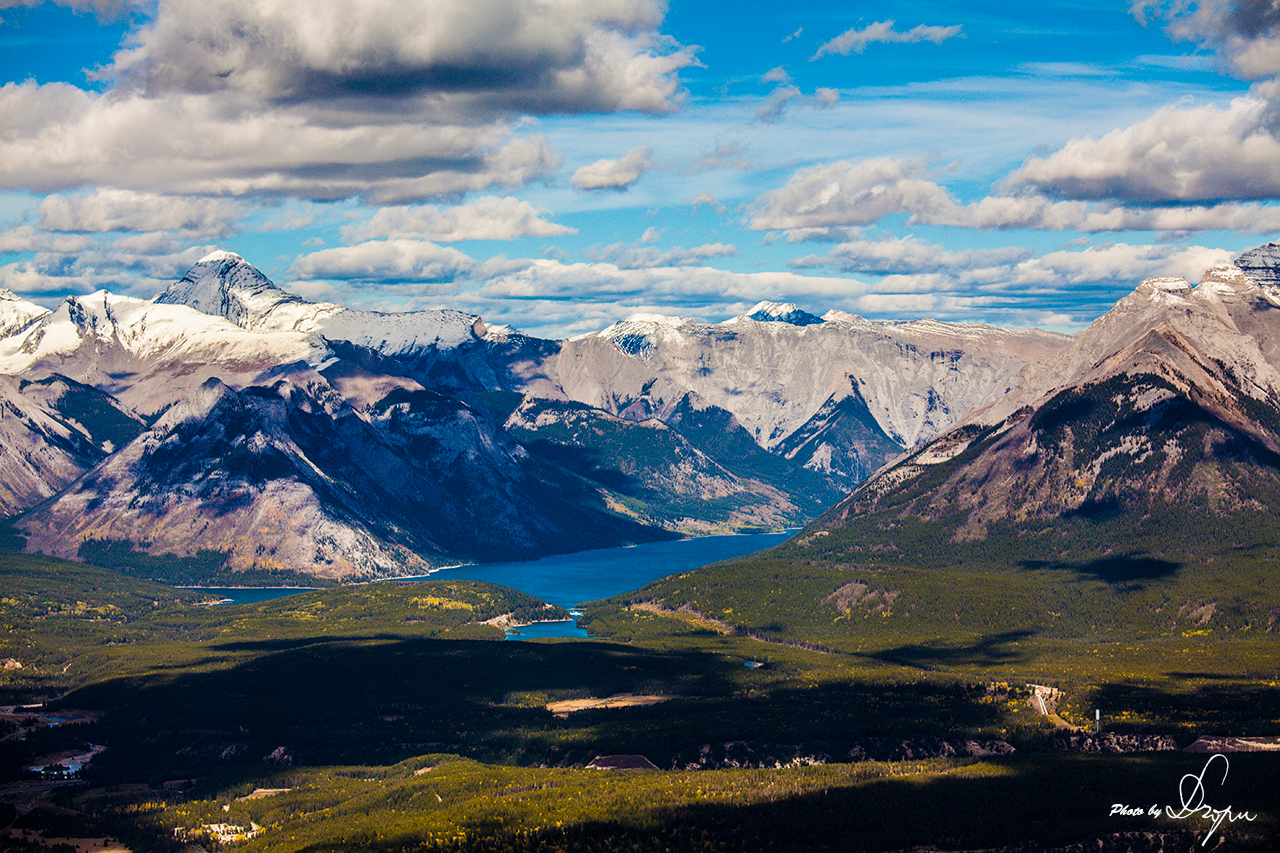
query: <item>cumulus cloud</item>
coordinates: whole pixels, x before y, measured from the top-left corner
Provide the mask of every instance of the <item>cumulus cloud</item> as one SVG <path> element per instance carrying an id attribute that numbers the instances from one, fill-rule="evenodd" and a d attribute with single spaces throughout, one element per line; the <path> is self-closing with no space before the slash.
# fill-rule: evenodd
<path id="1" fill-rule="evenodd" d="M 466 240 L 507 240 L 529 236 L 552 237 L 578 233 L 574 229 L 542 219 L 543 211 L 528 202 L 509 197 L 486 196 L 464 205 L 447 208 L 427 205 L 417 206 L 390 206 L 381 208 L 369 219 L 361 224 L 344 227 L 341 234 L 349 242 L 389 238 L 427 240 L 437 242 L 454 242 Z"/>
<path id="2" fill-rule="evenodd" d="M 691 206 L 695 212 L 701 207 L 706 206 L 711 208 L 721 215 L 727 211 L 727 206 L 722 203 L 711 193 L 705 190 L 697 193 L 685 201 Z"/>
<path id="3" fill-rule="evenodd" d="M 821 304 L 867 291 L 865 284 L 846 278 L 807 276 L 789 272 L 736 273 L 710 267 L 648 267 L 629 270 L 608 262 L 566 264 L 551 260 L 539 260 L 515 272 L 494 277 L 483 284 L 479 292 L 490 297 L 589 301 L 595 298 L 633 295 L 645 300 L 645 304 L 704 305 L 738 302 L 749 306 L 765 298 L 783 298 Z"/>
<path id="4" fill-rule="evenodd" d="M 186 236 L 224 236 L 232 232 L 235 221 L 247 212 L 244 204 L 232 200 L 162 195 L 124 190 L 101 189 L 90 196 L 49 195 L 41 201 L 38 208 L 41 228 L 53 231 L 74 232 L 147 231 L 180 231 Z"/>
<path id="5" fill-rule="evenodd" d="M 577 188 L 587 190 L 624 190 L 634 184 L 639 178 L 653 167 L 652 158 L 653 149 L 647 145 L 629 150 L 621 159 L 601 159 L 589 165 L 578 168 L 571 178 L 571 183 Z"/>
<path id="6" fill-rule="evenodd" d="M 751 227 L 758 230 L 782 230 L 871 224 L 886 216 L 905 211 L 939 211 L 955 205 L 954 201 L 942 187 L 921 177 L 925 165 L 914 161 L 878 158 L 854 163 L 843 161 L 801 169 L 794 174 L 784 186 L 761 197 L 751 219 Z"/>
<path id="7" fill-rule="evenodd" d="M 765 122 L 775 122 L 780 120 L 788 107 L 793 101 L 801 97 L 801 92 L 799 88 L 792 85 L 785 85 L 775 88 L 766 101 L 756 112 L 756 118 Z"/>
<path id="8" fill-rule="evenodd" d="M 659 32 L 666 6 L 661 0 L 611 0 L 602 4 L 569 0 L 272 0 L 162 0 L 139 7 L 150 14 L 97 76 L 107 87 L 102 93 L 56 84 L 10 83 L 0 89 L 0 113 L 6 117 L 0 143 L 0 187 L 48 192 L 93 185 L 141 191 L 218 195 L 288 195 L 320 201 L 353 197 L 386 204 L 450 198 L 499 186 L 516 187 L 557 170 L 561 160 L 542 136 L 520 136 L 506 123 L 520 116 L 624 110 L 663 113 L 677 109 L 683 97 L 677 72 L 696 61 L 692 51 Z M 105 12 L 125 5 L 123 0 L 87 0 L 71 5 Z"/>
<path id="9" fill-rule="evenodd" d="M 65 84 L 39 85 L 29 82 L 0 87 L 0 113 L 6 116 L 6 132 L 0 139 L 0 186 L 46 192 L 91 184 L 146 191 L 219 195 L 293 195 L 320 201 L 359 196 L 384 204 L 447 197 L 500 185 L 516 186 L 559 169 L 560 159 L 543 137 L 513 138 L 504 125 L 445 126 L 416 123 L 316 124 L 296 108 L 227 114 L 208 96 L 95 95 Z"/>
<path id="10" fill-rule="evenodd" d="M 806 268 L 830 266 L 846 271 L 879 274 L 946 272 L 1013 264 L 1029 259 L 1034 253 L 1028 249 L 1016 247 L 954 251 L 919 241 L 911 237 L 874 240 L 863 239 L 844 242 L 835 246 L 824 256 L 811 255 L 794 260 L 791 265 L 797 268 Z"/>
<path id="11" fill-rule="evenodd" d="M 151 297 L 179 278 L 203 256 L 216 247 L 209 245 L 193 245 L 164 234 L 139 234 L 120 239 L 107 239 L 100 235 L 80 234 L 49 240 L 40 236 L 26 251 L 37 251 L 33 258 L 0 266 L 0 287 L 24 293 L 43 293 L 90 292 L 101 289 L 143 297 Z M 6 244 L 14 231 L 0 237 L 0 250 L 11 251 Z"/>
<path id="12" fill-rule="evenodd" d="M 1140 280 L 1160 276 L 1181 276 L 1196 282 L 1205 269 L 1231 261 L 1232 253 L 1213 248 L 1164 244 L 1137 245 L 1115 242 L 1055 251 L 1039 255 L 1030 248 L 1016 247 L 955 251 L 907 237 L 849 241 L 833 247 L 826 255 L 797 259 L 792 265 L 799 268 L 831 267 L 851 272 L 887 275 L 879 286 L 905 290 L 1006 292 L 1033 287 L 1035 295 L 1066 292 L 1085 284 L 1107 291 L 1112 300 L 1133 288 Z"/>
<path id="13" fill-rule="evenodd" d="M 476 266 L 476 262 L 464 253 L 423 240 L 395 239 L 369 241 L 351 246 L 326 249 L 297 257 L 289 268 L 289 274 L 300 279 L 336 279 L 361 282 L 436 282 L 451 281 L 469 272 Z"/>
<path id="14" fill-rule="evenodd" d="M 676 247 L 665 250 L 652 246 L 637 246 L 618 243 L 603 247 L 592 247 L 587 250 L 587 255 L 591 260 L 609 262 L 621 269 L 632 269 L 694 266 L 703 264 L 712 258 L 735 255 L 737 251 L 734 246 L 720 243 L 706 244 L 691 248 Z"/>
<path id="15" fill-rule="evenodd" d="M 862 53 L 870 43 L 913 43 L 927 41 L 939 44 L 948 39 L 956 37 L 963 37 L 961 25 L 947 26 L 933 26 L 919 25 L 905 32 L 896 31 L 894 21 L 887 20 L 873 23 L 860 30 L 855 28 L 849 30 L 821 45 L 812 57 L 811 61 L 830 54 L 848 55 L 852 53 Z"/>
<path id="16" fill-rule="evenodd" d="M 1280 86 L 1273 82 L 1255 86 L 1253 96 L 1235 99 L 1225 111 L 1215 106 L 1168 106 L 1136 125 L 1113 131 L 1096 140 L 1090 137 L 1077 138 L 1047 157 L 1030 159 L 1009 177 L 1011 185 L 1032 186 L 1060 197 L 1080 199 L 1118 199 L 1145 202 L 1269 199 L 1280 196 L 1280 143 L 1270 126 L 1273 107 L 1280 95 Z"/>
<path id="17" fill-rule="evenodd" d="M 161 0 L 153 19 L 135 33 L 130 47 L 118 53 L 104 75 L 152 94 L 175 92 L 190 94 L 233 91 L 267 103 L 361 104 L 365 108 L 419 101 L 419 111 L 453 112 L 486 109 L 542 113 L 624 109 L 660 112 L 672 110 L 679 85 L 674 73 L 695 61 L 691 51 L 658 34 L 666 6 L 656 0 L 616 0 L 606 3 L 518 0 L 276 0 L 268 4 L 235 0 Z"/>
<path id="18" fill-rule="evenodd" d="M 1260 79 L 1280 74 L 1280 6 L 1269 0 L 1200 0 L 1194 4 L 1167 0 L 1138 0 L 1131 8 L 1132 14 L 1144 25 L 1155 19 L 1166 21 L 1168 34 L 1177 41 L 1190 41 L 1214 52 L 1230 71 L 1246 79 Z"/>
<path id="19" fill-rule="evenodd" d="M 1034 192 L 989 196 L 969 204 L 961 204 L 947 189 L 926 177 L 926 163 L 883 158 L 853 163 L 842 161 L 798 170 L 784 186 L 757 199 L 750 223 L 753 229 L 788 231 L 790 240 L 838 238 L 848 228 L 873 224 L 890 215 L 907 214 L 910 222 L 987 230 L 1020 229 L 1096 232 L 1146 230 L 1164 231 L 1233 230 L 1267 233 L 1280 229 L 1280 208 L 1271 205 L 1234 203 L 1179 206 L 1133 206 L 1106 199 L 1098 202 L 1056 200 Z M 1026 166 L 1014 177 L 1014 183 L 1032 183 L 1023 173 L 1031 170 Z M 1280 170 L 1280 158 L 1272 166 Z"/>
<path id="20" fill-rule="evenodd" d="M 1111 131 L 1098 139 L 1087 137 L 1071 139 L 1063 148 L 1047 156 L 1031 158 L 1010 177 L 1011 185 L 1034 187 L 1062 198 L 1172 203 L 1280 198 L 1280 37 L 1280 5 L 1266 0 L 1203 0 L 1194 4 L 1167 0 L 1138 0 L 1130 10 L 1142 22 L 1164 20 L 1168 34 L 1176 41 L 1191 41 L 1215 54 L 1223 71 L 1256 82 L 1247 96 L 1234 99 L 1226 109 L 1211 105 L 1169 105 L 1137 124 Z"/>

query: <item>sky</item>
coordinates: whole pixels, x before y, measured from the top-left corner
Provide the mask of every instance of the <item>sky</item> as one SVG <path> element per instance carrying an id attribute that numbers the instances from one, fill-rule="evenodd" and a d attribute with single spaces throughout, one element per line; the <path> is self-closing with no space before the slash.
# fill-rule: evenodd
<path id="1" fill-rule="evenodd" d="M 1197 282 L 1205 269 L 1280 236 L 1280 0 L 1005 2 L 706 2 L 621 0 L 0 0 L 0 286 L 43 305 L 102 289 L 149 299 L 214 248 L 237 252 L 284 288 L 312 300 L 387 311 L 451 307 L 552 339 L 594 331 L 638 312 L 723 321 L 762 300 L 792 302 L 815 314 L 837 309 L 883 321 L 928 318 L 1074 331 L 1094 320 L 1145 277 L 1175 275 Z"/>

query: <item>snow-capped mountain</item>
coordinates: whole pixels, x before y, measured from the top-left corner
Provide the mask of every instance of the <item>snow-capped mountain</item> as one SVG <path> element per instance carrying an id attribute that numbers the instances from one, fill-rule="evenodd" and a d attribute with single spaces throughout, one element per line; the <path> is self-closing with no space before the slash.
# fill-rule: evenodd
<path id="1" fill-rule="evenodd" d="M 867 482 L 815 526 L 829 532 L 854 526 L 865 532 L 909 521 L 940 526 L 939 535 L 961 540 L 994 538 L 1024 548 L 1055 531 L 1043 544 L 1056 559 L 1059 549 L 1138 547 L 1150 537 L 1170 553 L 1208 554 L 1224 548 L 1243 547 L 1268 531 L 1280 503 L 1280 293 L 1274 285 L 1278 247 L 1273 244 L 1245 255 L 1237 265 L 1210 269 L 1195 288 L 1183 279 L 1147 279 L 1050 361 L 1028 369 L 1015 390 Z M 1195 525 L 1169 522 L 1193 517 Z"/>
<path id="2" fill-rule="evenodd" d="M 185 305 L 202 313 L 223 317 L 241 328 L 261 332 L 298 332 L 318 335 L 332 341 L 344 341 L 388 355 L 411 355 L 432 349 L 450 349 L 482 338 L 487 330 L 478 316 L 447 310 L 386 313 L 353 310 L 331 303 L 310 303 L 279 288 L 236 253 L 216 250 L 198 261 L 184 277 L 154 299 L 157 304 Z"/>
<path id="3" fill-rule="evenodd" d="M 66 300 L 51 312 L 8 294 L 0 296 L 0 374 L 13 378 L 3 386 L 7 504 L 32 547 L 74 557 L 89 538 L 123 541 L 156 555 L 219 551 L 233 567 L 283 568 L 338 577 L 399 574 L 462 559 L 514 558 L 677 535 L 792 525 L 811 518 L 889 460 L 923 441 L 922 450 L 881 473 L 841 508 L 840 520 L 881 511 L 881 497 L 937 478 L 919 474 L 955 464 L 954 483 L 914 505 L 922 518 L 964 512 L 966 535 L 982 536 L 1003 513 L 1091 512 L 1115 494 L 1115 460 L 1179 471 L 1174 456 L 1195 468 L 1198 493 L 1222 506 L 1245 506 L 1256 489 L 1230 486 L 1210 449 L 1231 445 L 1280 453 L 1280 434 L 1268 425 L 1280 398 L 1277 248 L 1247 252 L 1234 267 L 1211 270 L 1197 288 L 1179 280 L 1148 280 L 1077 337 L 928 320 L 883 324 L 833 310 L 819 317 L 789 303 L 764 302 L 721 324 L 643 314 L 565 342 L 542 340 L 453 311 L 377 314 L 306 301 L 277 287 L 238 255 L 214 252 L 152 302 L 100 292 Z M 1122 424 L 1085 435 L 1069 423 L 1080 406 Z M 1185 425 L 1213 421 L 1203 459 Z M 1167 480 L 1142 484 L 1149 494 L 1163 494 Z"/>
<path id="4" fill-rule="evenodd" d="M 0 340 L 20 332 L 41 317 L 49 313 L 48 309 L 22 299 L 10 290 L 6 289 L 0 289 Z"/>
<path id="5" fill-rule="evenodd" d="M 99 290 L 89 295 L 65 299 L 53 312 L 46 312 L 16 334 L 0 339 L 0 374 L 30 378 L 62 375 L 112 394 L 139 414 L 153 414 L 190 394 L 208 378 L 215 377 L 239 386 L 248 385 L 266 371 L 298 361 L 318 365 L 332 356 L 321 336 L 298 332 L 253 332 L 183 305 L 161 304 Z"/>

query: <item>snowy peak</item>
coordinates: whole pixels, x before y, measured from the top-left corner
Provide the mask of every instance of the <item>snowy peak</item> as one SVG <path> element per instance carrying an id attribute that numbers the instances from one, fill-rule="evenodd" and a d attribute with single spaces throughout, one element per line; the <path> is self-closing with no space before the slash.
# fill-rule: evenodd
<path id="1" fill-rule="evenodd" d="M 824 322 L 822 317 L 803 311 L 795 303 L 780 303 L 768 301 L 762 301 L 755 305 L 744 317 L 760 322 L 780 322 L 798 326 L 816 325 Z"/>
<path id="2" fill-rule="evenodd" d="M 9 289 L 0 289 L 0 338 L 8 337 L 21 331 L 49 313 L 47 309 L 19 297 Z"/>
<path id="3" fill-rule="evenodd" d="M 299 304 L 305 301 L 277 287 L 258 270 L 237 254 L 224 251 L 216 251 L 207 255 L 191 268 L 181 280 L 175 283 L 155 299 L 156 303 L 185 305 L 203 313 L 222 317 L 244 328 L 252 328 L 282 304 Z"/>
<path id="4" fill-rule="evenodd" d="M 280 288 L 236 253 L 217 250 L 202 258 L 186 275 L 154 300 L 160 304 L 182 304 L 209 315 L 222 317 L 243 328 L 261 332 L 297 332 L 320 335 L 330 340 L 343 340 L 387 354 L 451 348 L 483 337 L 487 331 L 480 317 L 446 309 L 413 312 L 387 313 L 352 310 L 332 303 L 311 303 Z"/>
<path id="5" fill-rule="evenodd" d="M 1235 262 L 1235 266 L 1260 285 L 1265 286 L 1280 286 L 1280 243 L 1272 242 L 1245 252 Z"/>

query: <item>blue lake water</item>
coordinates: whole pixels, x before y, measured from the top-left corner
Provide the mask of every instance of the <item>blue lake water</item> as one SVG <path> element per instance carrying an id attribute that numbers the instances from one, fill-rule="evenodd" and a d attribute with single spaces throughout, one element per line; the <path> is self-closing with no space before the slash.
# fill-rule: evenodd
<path id="1" fill-rule="evenodd" d="M 554 604 L 571 609 L 584 602 L 605 598 L 636 589 L 663 577 L 771 547 L 786 540 L 791 532 L 758 534 L 711 536 L 557 555 L 521 562 L 476 564 L 440 570 L 413 580 L 440 580 L 449 579 L 483 581 L 510 586 Z M 587 633 L 572 621 L 533 624 L 520 628 L 518 635 L 509 634 L 508 639 L 528 639 L 536 637 L 586 637 Z M 222 596 L 237 604 L 265 601 L 304 591 L 297 589 L 219 589 L 208 589 L 211 594 Z"/>

